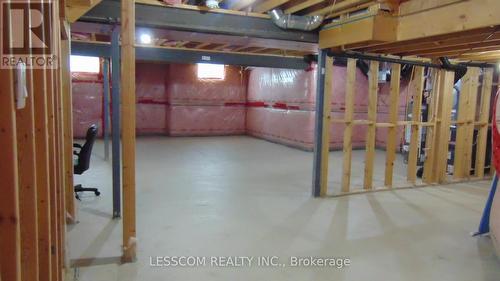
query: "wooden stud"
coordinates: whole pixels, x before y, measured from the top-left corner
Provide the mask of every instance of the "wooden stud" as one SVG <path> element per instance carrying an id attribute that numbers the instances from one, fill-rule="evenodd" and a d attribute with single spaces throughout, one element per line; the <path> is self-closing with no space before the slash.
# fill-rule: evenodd
<path id="1" fill-rule="evenodd" d="M 69 67 L 70 49 L 70 40 L 63 40 L 61 45 L 62 49 L 61 64 L 63 94 L 62 95 L 63 100 L 64 130 L 64 139 L 65 173 L 66 186 L 65 187 L 65 194 L 66 212 L 70 222 L 75 222 L 76 217 L 75 200 L 73 188 L 73 146 L 72 148 L 73 140 L 72 111 L 72 95 L 71 76 Z"/>
<path id="2" fill-rule="evenodd" d="M 373 172 L 375 152 L 375 147 L 376 129 L 375 122 L 376 124 L 377 104 L 378 86 L 378 82 L 379 62 L 375 61 L 370 61 L 369 80 L 368 103 L 368 121 L 370 121 L 370 124 L 368 124 L 366 140 L 365 164 L 364 175 L 364 189 L 373 189 Z"/>
<path id="3" fill-rule="evenodd" d="M 51 233 L 50 254 L 51 252 L 52 277 L 54 281 L 59 281 L 59 262 L 58 249 L 57 247 L 59 234 L 58 233 L 57 207 L 58 207 L 56 194 L 59 183 L 57 175 L 57 167 L 55 150 L 56 148 L 56 139 L 55 116 L 55 106 L 54 91 L 55 85 L 54 72 L 52 69 L 46 70 L 46 86 L 48 123 L 49 149 L 49 156 L 50 188 L 49 192 L 50 198 L 50 215 Z"/>
<path id="4" fill-rule="evenodd" d="M 17 143 L 19 196 L 21 249 L 21 280 L 38 280 L 39 275 L 38 250 L 38 230 L 37 207 L 36 164 L 35 136 L 34 129 L 34 120 L 33 77 L 31 69 L 26 69 L 26 88 L 28 94 L 25 100 L 25 107 L 21 109 L 16 110 Z M 31 38 L 27 37 L 28 43 L 31 45 Z M 25 8 L 29 8 L 27 4 Z"/>
<path id="5" fill-rule="evenodd" d="M 347 66 L 347 77 L 346 81 L 345 102 L 345 125 L 343 141 L 343 169 L 341 187 L 341 192 L 349 192 L 350 190 L 351 167 L 352 155 L 352 141 L 353 121 L 355 89 L 356 75 L 356 59 L 348 59 Z"/>
<path id="6" fill-rule="evenodd" d="M 16 111 L 17 142 L 18 148 L 19 193 L 20 220 L 21 240 L 21 279 L 26 280 L 38 280 L 39 275 L 38 268 L 38 235 L 37 200 L 36 171 L 36 153 L 35 146 L 34 119 L 33 78 L 31 69 L 26 69 L 26 84 L 28 95 L 25 101 L 25 107 Z"/>
<path id="7" fill-rule="evenodd" d="M 432 87 L 432 91 L 430 97 L 429 96 L 430 101 L 428 107 L 428 114 L 427 118 L 429 123 L 433 124 L 433 126 L 427 128 L 426 135 L 426 140 L 425 142 L 426 146 L 424 149 L 425 153 L 424 170 L 422 178 L 424 182 L 428 184 L 432 183 L 436 181 L 433 176 L 434 166 L 435 162 L 434 159 L 436 155 L 435 151 L 438 151 L 435 147 L 435 132 L 437 129 L 437 108 L 439 97 L 440 91 L 439 93 L 440 78 L 441 72 L 435 69 L 431 70 Z"/>
<path id="8" fill-rule="evenodd" d="M 389 123 L 394 126 L 388 127 L 386 149 L 386 153 L 385 176 L 384 185 L 387 187 L 392 187 L 393 183 L 393 174 L 394 162 L 396 157 L 397 141 L 397 133 L 398 127 L 397 127 L 399 108 L 400 80 L 401 66 L 400 64 L 392 64 L 391 74 L 390 91 L 390 98 L 389 119 Z"/>
<path id="9" fill-rule="evenodd" d="M 455 150 L 454 157 L 454 172 L 453 177 L 457 179 L 470 177 L 472 145 L 472 142 L 474 129 L 475 113 L 478 88 L 478 83 L 479 69 L 474 67 L 470 67 L 465 75 L 462 79 L 462 84 L 461 91 L 459 96 L 458 113 L 456 128 Z"/>
<path id="10" fill-rule="evenodd" d="M 411 82 L 411 86 L 413 90 L 413 94 L 412 119 L 413 122 L 421 122 L 422 98 L 424 87 L 424 67 L 417 66 L 414 70 L 414 76 Z M 407 175 L 407 179 L 411 184 L 416 184 L 417 163 L 418 159 L 418 150 L 420 139 L 420 128 L 418 124 L 411 124 L 411 137 L 410 142 L 408 160 Z"/>
<path id="11" fill-rule="evenodd" d="M 136 125 L 135 118 L 136 114 L 135 105 L 136 104 L 135 91 L 135 1 L 125 0 L 121 0 L 121 15 L 122 22 L 121 31 L 122 43 L 121 47 L 122 59 L 121 84 L 122 110 L 122 147 L 123 163 L 122 167 L 123 175 L 123 261 L 128 262 L 135 260 L 136 254 L 136 216 L 135 211 L 136 207 L 135 192 L 135 135 Z"/>
<path id="12" fill-rule="evenodd" d="M 66 217 L 65 195 L 66 193 L 66 178 L 65 174 L 66 168 L 64 138 L 64 118 L 63 105 L 62 70 L 61 40 L 62 35 L 61 26 L 61 21 L 57 12 L 59 9 L 59 2 L 54 2 L 55 13 L 54 14 L 53 20 L 55 39 L 55 52 L 58 58 L 61 58 L 58 62 L 58 67 L 55 71 L 56 85 L 55 91 L 57 103 L 56 111 L 57 131 L 57 153 L 59 185 L 56 190 L 57 202 L 58 205 L 57 212 L 58 241 L 59 271 L 59 280 L 63 280 L 63 269 L 65 266 L 66 223 L 65 225 Z M 73 194 L 72 190 L 69 191 Z"/>
<path id="13" fill-rule="evenodd" d="M 37 172 L 36 174 L 37 178 L 38 222 L 39 273 L 39 281 L 52 281 L 51 231 L 50 214 L 50 186 L 49 155 L 48 128 L 48 117 L 46 90 L 46 71 L 42 69 L 33 69 L 35 117 L 35 134 L 37 157 L 36 168 Z"/>
<path id="14" fill-rule="evenodd" d="M 475 167 L 475 176 L 480 178 L 484 177 L 484 172 L 487 144 L 488 123 L 490 112 L 490 107 L 492 87 L 493 75 L 493 68 L 484 69 L 483 76 L 481 94 L 480 101 L 479 122 L 486 125 L 481 125 L 478 131 L 477 139 Z M 494 115 L 493 118 L 497 118 Z"/>
<path id="15" fill-rule="evenodd" d="M 437 177 L 434 178 L 440 183 L 446 182 L 447 178 L 446 173 L 448 165 L 448 148 L 450 140 L 450 134 L 451 112 L 453 105 L 453 89 L 455 74 L 455 72 L 444 70 L 440 70 L 441 73 L 440 78 L 441 80 L 439 84 L 439 103 L 437 115 L 438 117 L 436 127 L 436 135 L 435 146 L 438 152 L 435 159 L 435 170 Z"/>
<path id="16" fill-rule="evenodd" d="M 320 196 L 323 197 L 327 195 L 328 189 L 328 172 L 330 139 L 331 99 L 331 92 L 333 88 L 332 82 L 333 82 L 332 76 L 333 74 L 333 58 L 326 55 L 325 73 L 324 92 L 323 115 L 322 141 L 321 154 L 323 155 L 322 159 L 321 170 L 322 175 L 320 185 Z"/>
<path id="17" fill-rule="evenodd" d="M 0 147 L 4 150 L 0 154 L 0 177 L 2 181 L 2 193 L 0 197 L 0 247 L 1 251 L 0 258 L 2 280 L 10 281 L 21 281 L 21 261 L 19 204 L 18 189 L 19 191 L 18 178 L 17 151 L 17 146 L 14 93 L 13 84 L 14 86 L 13 72 L 9 69 L 0 69 L 0 110 L 3 116 L 0 119 Z M 9 30 L 9 27 L 4 27 L 3 31 Z"/>

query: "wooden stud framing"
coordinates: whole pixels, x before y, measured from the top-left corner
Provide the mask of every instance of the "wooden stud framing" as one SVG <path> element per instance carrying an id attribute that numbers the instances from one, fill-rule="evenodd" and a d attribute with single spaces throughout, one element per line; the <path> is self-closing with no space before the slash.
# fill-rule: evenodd
<path id="1" fill-rule="evenodd" d="M 62 77 L 62 70 L 49 68 L 35 69 L 27 68 L 26 73 L 26 87 L 28 91 L 25 107 L 16 110 L 14 103 L 14 74 L 12 70 L 0 69 L 1 86 L 0 104 L 3 116 L 0 120 L 0 143 L 5 150 L 1 155 L 0 168 L 2 183 L 6 186 L 0 197 L 0 247 L 2 251 L 0 258 L 2 280 L 16 281 L 25 280 L 56 281 L 63 280 L 63 271 L 65 251 L 64 200 L 64 172 L 65 164 L 63 160 L 63 141 L 64 120 L 62 112 L 63 106 L 63 99 L 61 87 Z M 50 20 L 42 23 L 49 26 L 50 33 L 53 37 L 53 54 L 60 58 L 60 27 L 58 2 L 54 2 L 49 12 Z M 11 32 L 9 27 L 4 27 L 3 31 Z M 48 34 L 43 34 L 43 39 L 47 39 Z"/>
<path id="2" fill-rule="evenodd" d="M 397 141 L 397 132 L 398 128 L 397 125 L 398 119 L 400 86 L 400 82 L 401 64 L 392 64 L 391 76 L 390 89 L 390 100 L 389 117 L 389 121 L 393 126 L 388 128 L 386 148 L 385 180 L 383 184 L 387 187 L 392 187 L 393 183 L 393 172 L 394 162 L 396 157 Z"/>
<path id="3" fill-rule="evenodd" d="M 478 90 L 478 83 L 479 69 L 474 67 L 470 67 L 465 75 L 462 79 L 462 84 L 461 91 L 459 95 L 458 114 L 456 126 L 455 155 L 454 153 L 454 178 L 458 179 L 463 178 L 470 177 L 472 145 L 473 143 L 474 124 L 476 112 L 476 105 Z"/>
<path id="4" fill-rule="evenodd" d="M 417 122 L 421 122 L 422 98 L 424 83 L 424 67 L 415 67 L 414 72 L 413 80 L 411 82 L 411 86 L 413 90 L 414 95 L 413 96 L 412 117 L 412 121 L 414 122 L 411 126 L 411 135 L 409 151 L 408 159 L 407 174 L 407 179 L 411 184 L 416 184 L 417 163 L 418 159 L 418 150 L 420 138 L 420 127 Z"/>
<path id="5" fill-rule="evenodd" d="M 352 138 L 353 126 L 354 104 L 355 91 L 356 69 L 356 59 L 348 59 L 347 66 L 346 93 L 345 91 L 345 118 L 344 116 L 345 126 L 343 140 L 343 164 L 341 188 L 341 192 L 349 192 L 350 190 L 351 167 L 352 155 Z"/>
<path id="6" fill-rule="evenodd" d="M 121 47 L 122 61 L 121 81 L 122 113 L 122 141 L 123 145 L 122 149 L 123 161 L 122 169 L 123 173 L 123 261 L 128 262 L 133 261 L 136 256 L 136 230 L 135 201 L 135 123 L 135 103 L 136 105 L 135 93 L 135 1 L 127 0 L 121 0 L 121 17 L 122 21 L 121 31 L 122 43 Z"/>
<path id="7" fill-rule="evenodd" d="M 484 177 L 484 171 L 487 143 L 488 124 L 490 112 L 491 93 L 492 89 L 493 75 L 493 69 L 490 68 L 483 71 L 483 76 L 481 94 L 480 100 L 479 123 L 481 124 L 479 128 L 477 138 L 476 153 L 475 172 L 475 176 L 480 178 Z M 494 115 L 492 118 L 496 118 Z"/>
<path id="8" fill-rule="evenodd" d="M 375 61 L 370 61 L 369 80 L 368 103 L 368 121 L 370 122 L 368 125 L 366 140 L 365 168 L 364 171 L 364 189 L 373 189 L 373 172 L 375 152 L 376 123 L 377 107 L 378 83 L 379 62 Z"/>
<path id="9" fill-rule="evenodd" d="M 2 279 L 10 281 L 21 281 L 21 259 L 20 232 L 18 184 L 17 145 L 16 130 L 15 107 L 14 103 L 13 76 L 12 70 L 6 69 L 0 69 L 0 101 L 0 106 L 2 114 L 2 118 L 0 118 L 0 147 L 4 150 L 0 154 L 0 177 L 2 180 L 2 194 L 0 197 L 0 246 L 1 252 L 0 259 Z"/>

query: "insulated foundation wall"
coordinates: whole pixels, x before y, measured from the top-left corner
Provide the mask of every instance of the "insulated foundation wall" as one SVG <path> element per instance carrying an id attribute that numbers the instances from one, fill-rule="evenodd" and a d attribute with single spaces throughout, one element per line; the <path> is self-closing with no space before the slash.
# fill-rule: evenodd
<path id="1" fill-rule="evenodd" d="M 165 134 L 168 132 L 167 109 L 168 100 L 167 99 L 165 82 L 168 77 L 168 65 L 164 64 L 140 63 L 136 63 L 136 97 L 137 101 L 136 110 L 136 131 L 138 135 L 155 134 Z"/>
<path id="2" fill-rule="evenodd" d="M 190 105 L 172 105 L 168 107 L 169 135 L 174 136 L 197 136 L 220 135 L 224 135 L 245 134 L 245 119 L 246 111 L 244 106 Z"/>
<path id="3" fill-rule="evenodd" d="M 96 124 L 99 129 L 99 136 L 102 136 L 103 112 L 103 84 L 101 74 L 85 73 L 80 73 L 72 72 L 72 92 L 73 114 L 73 134 L 75 138 L 84 138 L 87 130 L 92 124 Z"/>
<path id="4" fill-rule="evenodd" d="M 136 131 L 138 135 L 160 134 L 178 136 L 223 135 L 245 134 L 245 110 L 247 79 L 244 71 L 239 67 L 226 66 L 224 79 L 220 80 L 212 79 L 197 79 L 197 65 L 185 64 L 161 64 L 142 62 L 137 62 L 136 67 Z M 102 136 L 103 110 L 103 81 L 101 74 L 73 73 L 73 106 L 74 134 L 76 138 L 84 137 L 87 129 L 92 123 L 99 126 L 100 136 Z"/>
<path id="5" fill-rule="evenodd" d="M 167 109 L 167 122 L 168 134 L 172 136 L 194 136 L 217 135 L 232 135 L 245 133 L 246 97 L 247 79 L 245 73 L 240 67 L 230 66 L 225 66 L 224 79 L 199 79 L 197 75 L 197 65 L 189 64 L 170 64 L 166 81 Z"/>
<path id="6" fill-rule="evenodd" d="M 315 65 L 308 70 L 273 69 L 269 68 L 253 68 L 249 74 L 248 95 L 249 105 L 258 107 L 248 108 L 246 125 L 248 134 L 308 150 L 312 150 L 314 131 L 314 118 L 316 87 L 316 74 Z M 332 111 L 331 118 L 338 120 L 344 119 L 347 67 L 334 66 L 332 75 L 331 106 Z M 354 105 L 354 120 L 366 120 L 368 108 L 368 77 L 357 67 L 356 74 Z M 379 83 L 377 118 L 377 122 L 389 122 L 389 106 L 390 82 Z M 343 145 L 344 124 L 332 123 L 330 134 L 330 149 L 341 149 Z M 408 99 L 411 95 L 407 82 L 402 81 L 400 91 L 398 113 L 401 121 L 405 120 Z M 354 148 L 364 148 L 366 136 L 366 125 L 354 125 L 353 130 L 352 144 Z M 377 128 L 376 133 L 376 146 L 385 149 L 387 138 L 387 128 Z M 399 126 L 397 136 L 398 140 L 397 145 L 398 149 L 404 142 L 404 127 Z"/>
<path id="7" fill-rule="evenodd" d="M 247 109 L 247 115 L 246 122 L 247 134 L 254 136 L 306 150 L 312 150 L 314 143 L 314 127 L 315 111 L 291 110 L 270 108 L 258 107 L 251 107 Z M 330 149 L 341 149 L 343 145 L 343 139 L 344 125 L 333 123 L 330 126 Z M 356 126 L 353 130 L 353 148 L 362 148 L 365 144 L 365 130 L 364 126 Z M 343 118 L 343 112 L 332 112 L 332 118 Z M 355 118 L 366 119 L 366 113 L 355 113 Z"/>

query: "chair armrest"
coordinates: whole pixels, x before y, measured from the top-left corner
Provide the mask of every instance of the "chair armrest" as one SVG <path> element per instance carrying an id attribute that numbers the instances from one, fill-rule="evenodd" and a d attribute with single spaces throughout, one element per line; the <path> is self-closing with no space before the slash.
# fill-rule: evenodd
<path id="1" fill-rule="evenodd" d="M 81 149 L 82 147 L 83 146 L 77 143 L 73 143 L 73 148 L 77 148 Z"/>

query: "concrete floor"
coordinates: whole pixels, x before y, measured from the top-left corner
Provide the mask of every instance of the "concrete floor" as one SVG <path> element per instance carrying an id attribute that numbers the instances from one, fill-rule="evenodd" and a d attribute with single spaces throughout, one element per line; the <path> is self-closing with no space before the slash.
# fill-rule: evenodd
<path id="1" fill-rule="evenodd" d="M 75 180 L 88 185 L 101 187 L 102 197 L 85 196 L 79 204 L 79 223 L 71 228 L 68 236 L 71 259 L 83 259 L 97 256 L 92 267 L 80 267 L 68 273 L 69 280 L 93 281 L 162 280 L 407 280 L 500 280 L 500 264 L 494 254 L 489 237 L 473 238 L 469 235 L 477 226 L 489 189 L 489 182 L 480 182 L 355 195 L 337 198 L 315 199 L 310 197 L 312 153 L 306 152 L 248 137 L 177 138 L 155 137 L 137 139 L 137 204 L 138 258 L 136 263 L 121 265 L 117 264 L 121 242 L 121 222 L 111 220 L 111 165 L 103 160 L 102 143 L 97 143 L 91 171 Z M 150 256 L 280 256 L 280 262 L 287 263 L 290 256 L 349 257 L 352 265 L 344 269 L 304 267 L 248 267 L 238 268 L 216 267 L 150 267 Z M 340 186 L 341 152 L 330 152 L 330 193 Z M 357 150 L 353 156 L 353 185 L 362 183 L 364 153 Z M 375 182 L 383 182 L 384 151 L 377 151 Z M 404 184 L 406 167 L 399 158 L 395 168 L 395 185 Z"/>

